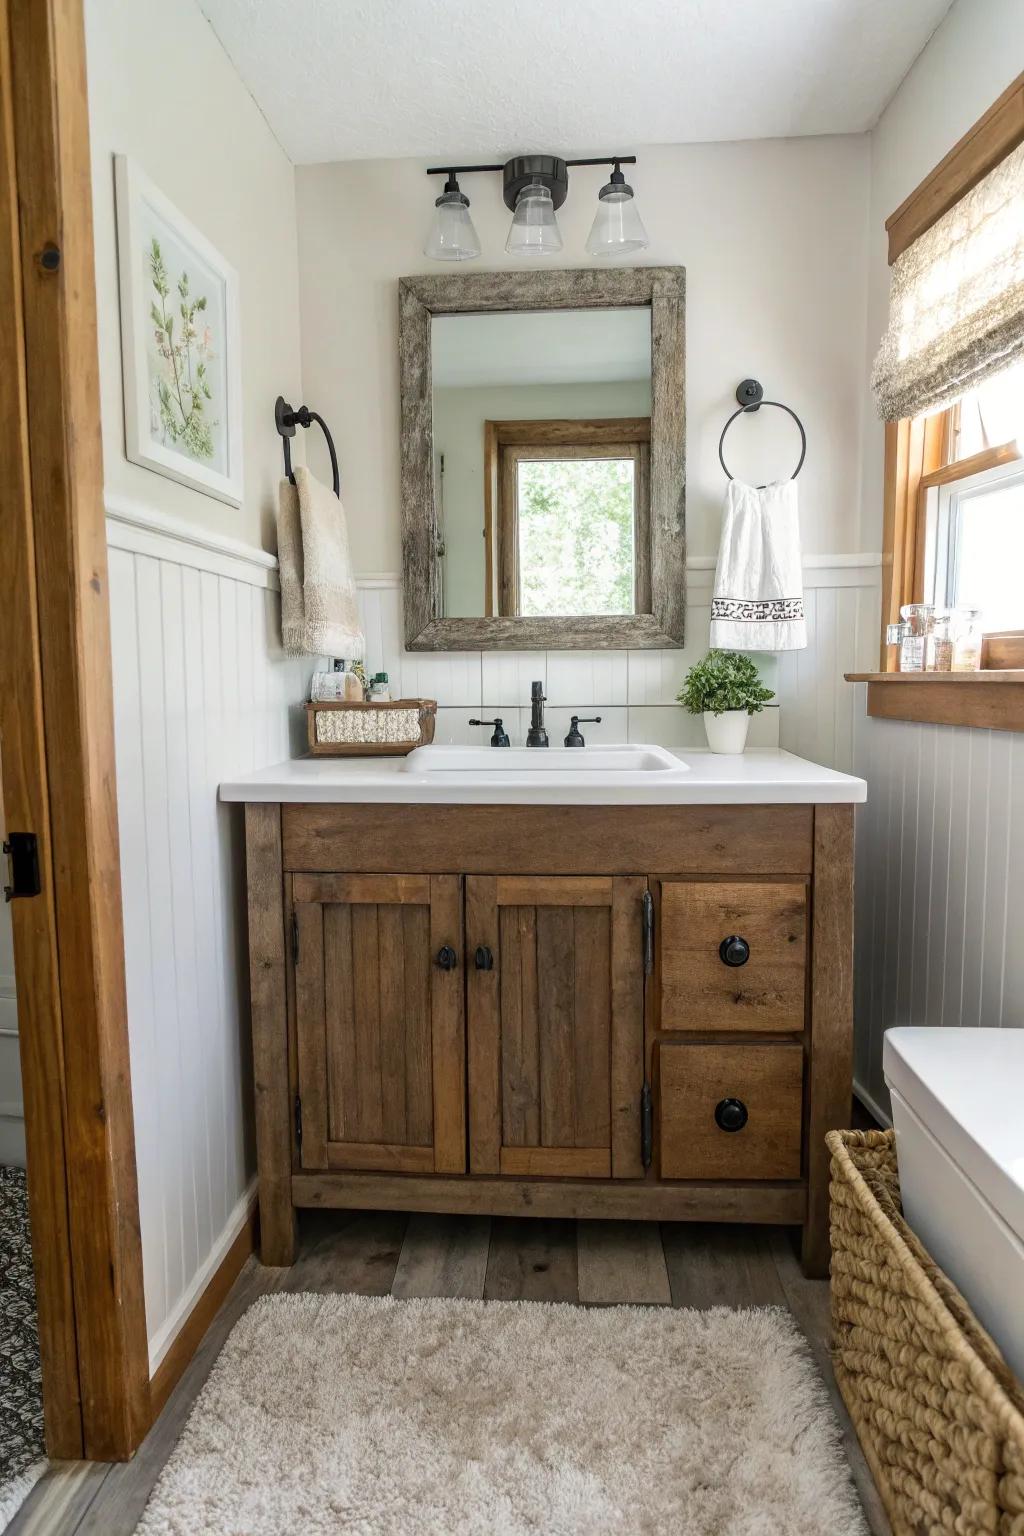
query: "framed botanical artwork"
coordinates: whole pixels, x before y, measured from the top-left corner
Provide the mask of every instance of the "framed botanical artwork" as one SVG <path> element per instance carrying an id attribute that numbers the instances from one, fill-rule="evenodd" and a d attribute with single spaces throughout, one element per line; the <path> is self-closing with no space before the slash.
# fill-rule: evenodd
<path id="1" fill-rule="evenodd" d="M 129 158 L 120 155 L 115 156 L 115 172 L 126 454 L 131 461 L 233 505 L 241 505 L 243 489 L 241 373 L 238 280 L 236 271 Z"/>

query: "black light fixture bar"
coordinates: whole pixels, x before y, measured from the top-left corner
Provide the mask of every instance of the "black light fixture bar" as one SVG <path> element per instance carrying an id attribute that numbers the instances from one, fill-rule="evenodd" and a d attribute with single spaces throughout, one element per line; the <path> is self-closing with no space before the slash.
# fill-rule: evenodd
<path id="1" fill-rule="evenodd" d="M 426 174 L 452 176 L 477 172 L 496 172 L 505 170 L 505 163 L 447 166 L 428 167 Z M 637 163 L 637 156 L 631 155 L 573 159 L 562 162 L 568 167 L 632 164 Z"/>

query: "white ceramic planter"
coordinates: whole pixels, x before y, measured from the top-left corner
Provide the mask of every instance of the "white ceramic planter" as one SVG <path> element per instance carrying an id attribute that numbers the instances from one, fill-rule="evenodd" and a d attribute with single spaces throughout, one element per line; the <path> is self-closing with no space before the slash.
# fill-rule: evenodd
<path id="1" fill-rule="evenodd" d="M 746 710 L 728 710 L 717 716 L 709 710 L 702 713 L 709 747 L 712 752 L 722 754 L 738 754 L 744 751 L 748 732 L 750 717 Z"/>

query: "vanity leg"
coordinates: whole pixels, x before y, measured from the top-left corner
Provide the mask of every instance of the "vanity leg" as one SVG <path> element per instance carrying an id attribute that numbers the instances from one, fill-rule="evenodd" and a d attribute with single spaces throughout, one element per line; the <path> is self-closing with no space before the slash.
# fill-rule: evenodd
<path id="1" fill-rule="evenodd" d="M 251 1005 L 262 1263 L 274 1266 L 288 1266 L 294 1262 L 296 1225 L 291 1193 L 291 1136 L 281 834 L 281 810 L 278 804 L 247 803 L 245 809 Z"/>
<path id="2" fill-rule="evenodd" d="M 852 1104 L 853 1035 L 853 806 L 829 805 L 815 808 L 811 966 L 811 1059 L 807 1114 L 807 1210 L 802 1237 L 802 1264 L 806 1276 L 823 1278 L 829 1275 L 829 1155 L 824 1141 L 828 1130 L 849 1127 Z"/>

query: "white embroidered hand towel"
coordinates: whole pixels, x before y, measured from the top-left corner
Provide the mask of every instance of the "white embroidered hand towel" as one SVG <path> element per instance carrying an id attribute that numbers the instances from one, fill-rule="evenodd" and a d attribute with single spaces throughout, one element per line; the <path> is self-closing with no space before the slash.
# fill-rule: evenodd
<path id="1" fill-rule="evenodd" d="M 758 488 L 730 479 L 725 501 L 711 615 L 710 644 L 716 649 L 777 651 L 804 648 L 807 643 L 804 613 L 796 481 L 792 479 Z"/>
<path id="2" fill-rule="evenodd" d="M 359 660 L 364 656 L 365 641 L 360 626 L 356 590 L 349 557 L 345 512 L 340 500 L 301 465 L 294 470 L 295 486 L 283 480 L 280 490 L 278 520 L 278 551 L 282 596 L 282 639 L 286 652 Z"/>

